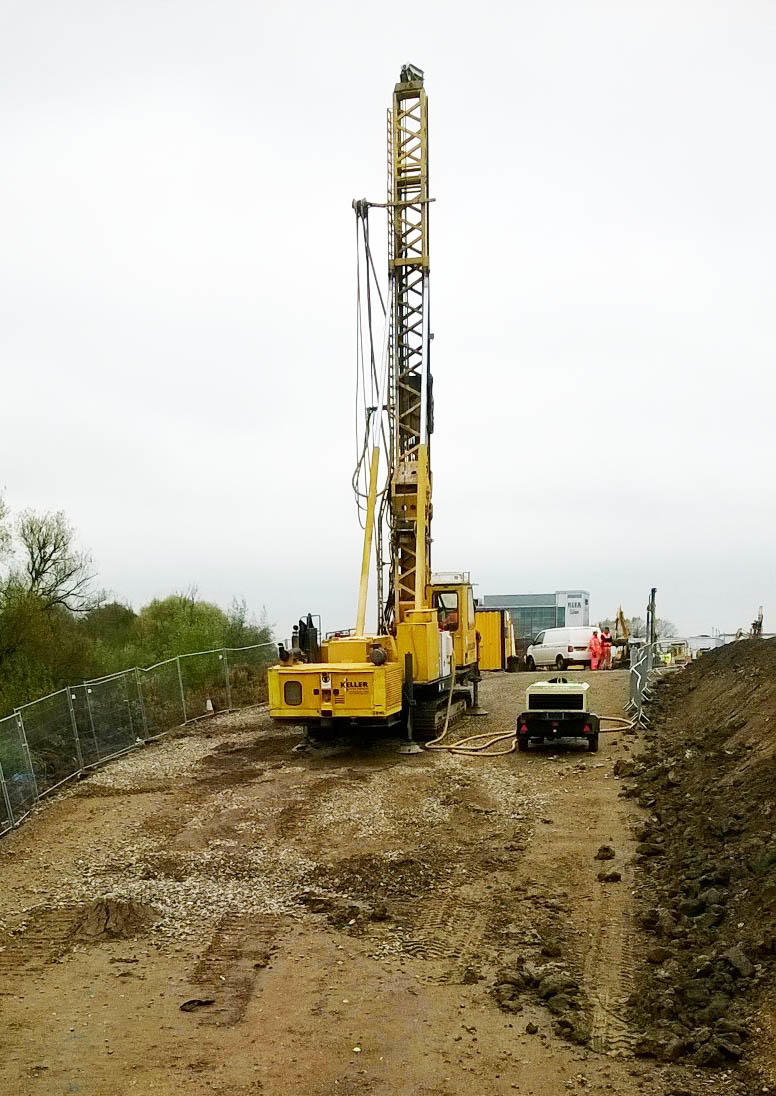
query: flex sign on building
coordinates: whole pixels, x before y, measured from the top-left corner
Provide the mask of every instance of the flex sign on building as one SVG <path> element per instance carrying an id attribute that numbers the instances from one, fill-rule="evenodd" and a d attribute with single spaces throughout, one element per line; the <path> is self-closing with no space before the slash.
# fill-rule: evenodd
<path id="1" fill-rule="evenodd" d="M 589 626 L 589 593 L 585 591 L 559 591 L 557 595 L 559 607 L 565 607 L 565 626 Z"/>

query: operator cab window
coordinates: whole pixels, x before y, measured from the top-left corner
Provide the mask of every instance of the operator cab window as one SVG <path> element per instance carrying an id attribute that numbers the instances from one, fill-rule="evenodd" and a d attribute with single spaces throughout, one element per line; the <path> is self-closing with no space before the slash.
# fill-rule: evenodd
<path id="1" fill-rule="evenodd" d="M 536 646 L 542 644 L 544 641 L 545 632 L 541 632 L 533 641 L 533 645 Z"/>
<path id="2" fill-rule="evenodd" d="M 459 622 L 459 610 L 458 593 L 454 591 L 436 591 L 433 596 L 433 605 L 437 610 L 440 630 L 457 631 Z"/>

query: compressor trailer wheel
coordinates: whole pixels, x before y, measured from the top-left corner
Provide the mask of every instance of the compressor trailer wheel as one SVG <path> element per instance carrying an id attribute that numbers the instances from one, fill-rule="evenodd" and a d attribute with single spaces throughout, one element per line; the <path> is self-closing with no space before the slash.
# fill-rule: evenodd
<path id="1" fill-rule="evenodd" d="M 554 742 L 562 739 L 583 738 L 587 741 L 589 752 L 597 752 L 599 746 L 600 718 L 592 712 L 568 711 L 542 711 L 531 710 L 520 713 L 517 720 L 516 730 L 518 749 L 523 752 L 528 751 L 529 741 Z"/>

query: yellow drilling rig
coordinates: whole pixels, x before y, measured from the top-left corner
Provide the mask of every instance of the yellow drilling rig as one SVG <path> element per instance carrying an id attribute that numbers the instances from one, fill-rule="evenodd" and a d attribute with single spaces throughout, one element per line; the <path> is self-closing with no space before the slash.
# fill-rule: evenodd
<path id="1" fill-rule="evenodd" d="M 431 738 L 455 697 L 456 707 L 477 703 L 478 664 L 474 601 L 468 572 L 431 573 L 431 497 L 430 440 L 433 429 L 433 394 L 430 368 L 429 273 L 428 105 L 422 70 L 406 64 L 394 89 L 388 116 L 388 193 L 386 202 L 353 201 L 357 227 L 357 276 L 365 437 L 353 482 L 365 526 L 355 628 L 320 640 L 310 615 L 298 623 L 290 647 L 279 644 L 279 662 L 268 673 L 270 715 L 277 721 L 304 725 L 309 737 L 320 740 L 355 729 L 405 728 L 407 752 L 415 752 L 417 740 Z M 376 207 L 388 210 L 388 294 L 383 304 L 384 328 L 382 343 L 374 336 L 372 319 L 382 299 L 370 242 L 369 212 Z M 373 549 L 377 562 L 377 626 L 373 634 L 366 631 L 367 591 Z"/>

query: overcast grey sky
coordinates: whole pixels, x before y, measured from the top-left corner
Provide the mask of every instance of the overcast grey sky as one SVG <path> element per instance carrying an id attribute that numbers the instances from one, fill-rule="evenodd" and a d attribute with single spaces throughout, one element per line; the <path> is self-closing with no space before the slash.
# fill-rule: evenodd
<path id="1" fill-rule="evenodd" d="M 687 631 L 746 626 L 764 601 L 766 629 L 775 629 L 773 452 L 774 354 L 776 7 L 773 3 L 641 2 L 420 3 L 397 18 L 382 4 L 3 0 L 0 40 L 0 356 L 0 482 L 12 507 L 64 508 L 95 558 L 102 584 L 135 604 L 196 582 L 201 595 L 223 603 L 242 593 L 285 633 L 299 612 L 318 609 L 329 627 L 353 623 L 361 548 L 352 499 L 355 259 L 352 197 L 382 199 L 385 189 L 384 113 L 402 62 L 424 67 L 430 106 L 432 209 L 431 237 L 436 427 L 433 443 L 435 569 L 470 568 L 481 594 L 584 586 L 591 591 L 593 614 L 642 612 L 650 584 L 659 587 L 659 611 Z"/>

